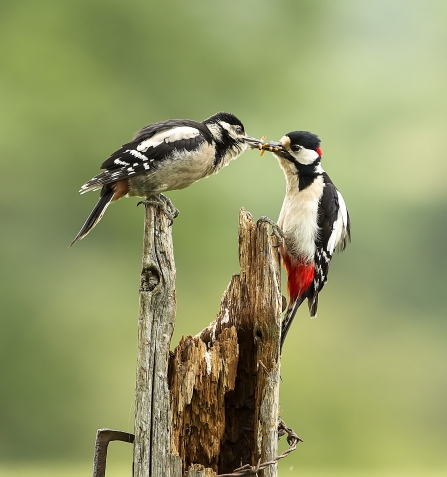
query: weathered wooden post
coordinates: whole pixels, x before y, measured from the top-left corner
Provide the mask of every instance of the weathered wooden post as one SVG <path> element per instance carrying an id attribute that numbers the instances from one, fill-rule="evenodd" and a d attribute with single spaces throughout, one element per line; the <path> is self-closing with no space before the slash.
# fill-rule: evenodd
<path id="1" fill-rule="evenodd" d="M 181 463 L 178 457 L 171 454 L 170 417 L 170 399 L 167 378 L 170 342 L 175 323 L 176 304 L 175 287 L 175 268 L 170 221 L 163 212 L 155 213 L 153 206 L 145 205 L 145 217 L 143 251 L 140 291 L 140 304 L 138 326 L 138 352 L 136 372 L 135 411 L 134 430 L 135 434 L 133 463 L 134 467 L 134 477 L 159 477 L 181 477 Z"/>
<path id="2" fill-rule="evenodd" d="M 183 338 L 173 353 L 169 355 L 169 345 L 175 322 L 175 270 L 171 231 L 168 218 L 160 211 L 155 214 L 152 206 L 146 206 L 144 244 L 141 278 L 136 385 L 134 456 L 134 477 L 212 477 L 218 475 L 252 475 L 256 470 L 260 477 L 275 477 L 277 473 L 278 412 L 280 372 L 280 336 L 281 304 L 279 258 L 267 225 L 254 223 L 249 213 L 241 210 L 239 224 L 239 251 L 240 273 L 233 276 L 222 299 L 219 313 L 214 321 L 198 335 Z M 293 449 L 298 441 L 292 439 Z"/>
<path id="3" fill-rule="evenodd" d="M 250 214 L 241 209 L 239 221 L 239 253 L 240 273 L 233 276 L 223 296 L 219 313 L 211 324 L 195 336 L 183 337 L 173 353 L 168 350 L 175 323 L 176 302 L 175 289 L 175 269 L 170 219 L 160 210 L 155 211 L 153 205 L 146 205 L 138 329 L 138 350 L 136 378 L 134 435 L 113 429 L 99 429 L 97 433 L 92 477 L 105 477 L 108 443 L 114 439 L 134 443 L 133 477 L 217 477 L 241 477 L 255 474 L 261 477 L 277 477 L 277 460 L 287 457 L 301 440 L 278 416 L 280 364 L 281 305 L 279 255 L 266 223 L 255 224 Z M 289 449 L 277 456 L 277 437 L 288 434 Z"/>

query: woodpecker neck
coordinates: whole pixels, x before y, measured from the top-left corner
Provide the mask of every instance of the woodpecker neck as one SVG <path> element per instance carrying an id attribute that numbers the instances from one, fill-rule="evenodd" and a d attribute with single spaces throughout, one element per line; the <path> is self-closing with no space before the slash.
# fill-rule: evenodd
<path id="1" fill-rule="evenodd" d="M 222 168 L 229 164 L 230 161 L 236 158 L 246 150 L 248 146 L 247 144 L 231 137 L 225 129 L 219 123 L 209 123 L 207 126 L 213 136 L 215 144 L 214 171 L 217 172 Z"/>
<path id="2" fill-rule="evenodd" d="M 318 157 L 312 164 L 306 165 L 302 164 L 297 161 L 284 158 L 276 154 L 276 156 L 284 172 L 288 189 L 296 189 L 303 190 L 310 186 L 314 182 L 315 178 L 324 174 L 324 170 L 321 166 L 321 157 Z"/>

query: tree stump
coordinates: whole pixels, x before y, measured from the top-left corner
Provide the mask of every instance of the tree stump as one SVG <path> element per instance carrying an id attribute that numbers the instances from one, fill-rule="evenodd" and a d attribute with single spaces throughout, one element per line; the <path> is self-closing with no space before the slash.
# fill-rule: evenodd
<path id="1" fill-rule="evenodd" d="M 281 297 L 279 255 L 266 223 L 255 224 L 250 214 L 241 209 L 239 223 L 239 251 L 240 273 L 233 276 L 222 298 L 220 310 L 215 320 L 198 335 L 183 338 L 169 358 L 169 343 L 175 321 L 175 269 L 170 229 L 166 218 L 161 212 L 153 215 L 151 207 L 146 207 L 145 237 L 140 295 L 139 350 L 137 370 L 134 459 L 134 475 L 160 477 L 208 477 L 229 473 L 246 464 L 252 465 L 274 459 L 277 455 L 280 366 Z M 272 477 L 277 476 L 277 463 L 259 472 L 259 476 Z"/>

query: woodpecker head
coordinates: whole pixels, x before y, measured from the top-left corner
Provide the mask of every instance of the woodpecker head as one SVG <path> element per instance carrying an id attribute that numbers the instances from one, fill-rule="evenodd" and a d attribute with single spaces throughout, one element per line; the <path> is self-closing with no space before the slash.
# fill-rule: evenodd
<path id="1" fill-rule="evenodd" d="M 304 166 L 315 165 L 321 161 L 322 151 L 320 147 L 321 142 L 318 136 L 312 133 L 305 131 L 293 131 L 283 136 L 279 142 L 268 142 L 261 148 L 269 150 L 271 147 L 276 155 L 292 162 L 296 162 Z"/>
<path id="2" fill-rule="evenodd" d="M 244 127 L 242 123 L 237 117 L 230 113 L 220 112 L 203 121 L 213 136 L 216 146 L 216 158 L 215 165 L 218 166 L 223 161 L 222 167 L 237 157 L 245 151 L 250 144 L 256 146 L 263 142 L 259 140 L 246 135 Z"/>
<path id="3" fill-rule="evenodd" d="M 271 151 L 278 159 L 285 172 L 313 175 L 318 174 L 323 172 L 320 164 L 322 153 L 320 146 L 321 141 L 317 135 L 306 131 L 293 131 L 283 136 L 279 142 L 269 142 L 257 147 L 261 149 Z"/>

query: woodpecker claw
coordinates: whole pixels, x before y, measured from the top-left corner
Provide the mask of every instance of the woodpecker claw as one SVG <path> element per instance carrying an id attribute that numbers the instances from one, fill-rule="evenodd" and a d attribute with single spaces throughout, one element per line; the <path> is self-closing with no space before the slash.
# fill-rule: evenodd
<path id="1" fill-rule="evenodd" d="M 160 207 L 160 208 L 171 221 L 169 226 L 172 226 L 175 218 L 179 215 L 180 211 L 177 209 L 169 198 L 162 194 L 156 194 L 158 195 L 153 195 L 143 201 L 138 202 L 137 205 L 138 206 L 141 204 L 148 205 L 152 205 Z"/>
<path id="2" fill-rule="evenodd" d="M 272 228 L 272 235 L 273 235 L 278 238 L 277 239 L 278 243 L 272 246 L 275 248 L 277 248 L 281 246 L 285 237 L 284 233 L 279 227 L 276 222 L 272 221 L 269 217 L 265 216 L 263 216 L 258 219 L 257 223 L 264 222 L 269 224 Z"/>

